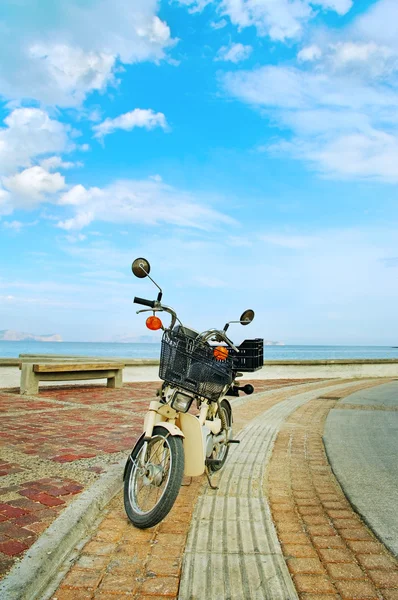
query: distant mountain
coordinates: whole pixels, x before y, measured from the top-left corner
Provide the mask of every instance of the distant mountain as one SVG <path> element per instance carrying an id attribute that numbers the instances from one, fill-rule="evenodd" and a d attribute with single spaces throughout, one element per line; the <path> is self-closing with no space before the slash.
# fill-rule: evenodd
<path id="1" fill-rule="evenodd" d="M 264 345 L 267 346 L 283 346 L 285 345 L 284 342 L 276 341 L 272 341 L 264 340 Z"/>
<path id="2" fill-rule="evenodd" d="M 161 339 L 161 335 L 152 335 L 130 336 L 117 336 L 111 340 L 112 342 L 119 343 L 160 343 Z"/>
<path id="3" fill-rule="evenodd" d="M 49 342 L 62 342 L 62 338 L 59 334 L 39 335 L 15 331 L 16 330 L 0 330 L 0 341 L 26 341 Z"/>

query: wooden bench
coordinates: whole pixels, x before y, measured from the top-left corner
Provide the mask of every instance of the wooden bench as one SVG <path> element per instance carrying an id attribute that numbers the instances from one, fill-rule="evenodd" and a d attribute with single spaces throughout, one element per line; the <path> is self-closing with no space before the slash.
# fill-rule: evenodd
<path id="1" fill-rule="evenodd" d="M 20 393 L 32 395 L 38 394 L 40 381 L 71 381 L 78 380 L 107 379 L 107 387 L 112 388 L 118 388 L 122 387 L 122 373 L 125 365 L 114 361 L 106 362 L 93 361 L 89 362 L 84 362 L 79 360 L 75 362 L 70 361 L 54 362 L 50 360 L 46 361 L 35 361 L 25 360 L 18 365 L 21 370 Z"/>

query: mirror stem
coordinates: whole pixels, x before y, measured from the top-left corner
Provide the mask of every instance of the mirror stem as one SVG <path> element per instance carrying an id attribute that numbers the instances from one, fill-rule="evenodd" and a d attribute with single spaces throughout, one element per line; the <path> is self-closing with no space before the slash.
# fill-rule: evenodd
<path id="1" fill-rule="evenodd" d="M 146 273 L 148 278 L 150 279 L 155 286 L 159 289 L 159 294 L 161 298 L 163 293 L 159 285 L 156 283 L 148 273 Z M 146 272 L 142 267 L 141 266 L 142 270 L 144 270 Z M 159 302 L 159 299 L 158 300 Z"/>

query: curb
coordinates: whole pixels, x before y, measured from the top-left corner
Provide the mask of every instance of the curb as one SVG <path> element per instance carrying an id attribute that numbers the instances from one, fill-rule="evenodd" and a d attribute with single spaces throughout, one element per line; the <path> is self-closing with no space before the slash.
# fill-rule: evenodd
<path id="1" fill-rule="evenodd" d="M 122 458 L 116 465 L 89 488 L 80 494 L 48 528 L 31 547 L 21 561 L 15 565 L 7 576 L 0 583 L 0 597 L 6 600 L 40 600 L 45 597 L 46 590 L 55 579 L 57 570 L 61 567 L 76 546 L 88 533 L 102 511 L 113 497 L 119 492 L 122 486 L 122 473 L 126 458 Z"/>

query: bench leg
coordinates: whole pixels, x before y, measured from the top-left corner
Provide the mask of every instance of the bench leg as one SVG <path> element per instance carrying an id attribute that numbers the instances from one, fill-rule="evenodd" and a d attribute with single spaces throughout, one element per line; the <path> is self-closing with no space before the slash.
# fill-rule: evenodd
<path id="1" fill-rule="evenodd" d="M 122 377 L 122 369 L 120 369 L 116 371 L 115 376 L 107 379 L 107 387 L 110 388 L 120 388 L 123 386 Z"/>
<path id="2" fill-rule="evenodd" d="M 25 395 L 37 395 L 39 390 L 39 377 L 33 370 L 33 363 L 22 363 L 21 371 L 20 390 L 20 394 Z"/>

